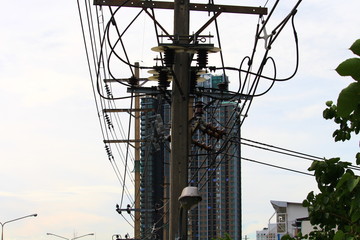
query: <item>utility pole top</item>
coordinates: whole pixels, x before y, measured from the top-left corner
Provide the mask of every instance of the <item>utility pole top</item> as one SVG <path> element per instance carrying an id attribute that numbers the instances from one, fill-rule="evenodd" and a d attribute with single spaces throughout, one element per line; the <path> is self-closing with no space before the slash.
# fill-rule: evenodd
<path id="1" fill-rule="evenodd" d="M 205 44 L 198 39 L 200 38 L 209 39 L 214 36 L 201 34 L 222 13 L 250 14 L 260 16 L 267 15 L 267 8 L 242 6 L 190 3 L 190 0 L 175 0 L 167 2 L 163 1 L 131 0 L 94 0 L 94 5 L 103 6 L 128 7 L 140 8 L 147 12 L 147 9 L 156 9 L 173 10 L 174 16 L 173 34 L 169 34 L 163 26 L 150 14 L 154 21 L 157 27 L 161 29 L 164 35 L 157 35 L 158 40 L 163 38 L 171 40 L 168 44 L 163 42 L 151 50 L 160 52 L 164 52 L 164 66 L 157 69 L 158 75 L 163 77 L 165 84 L 162 83 L 165 91 L 168 80 L 168 75 L 170 72 L 174 80 L 171 92 L 171 147 L 169 167 L 169 176 L 170 180 L 169 193 L 169 209 L 167 233 L 164 236 L 163 240 L 172 240 L 176 239 L 187 240 L 188 231 L 187 227 L 188 213 L 188 209 L 184 209 L 181 205 L 178 199 L 181 195 L 183 189 L 188 186 L 188 173 L 189 153 L 191 149 L 192 139 L 191 131 L 189 124 L 193 112 L 194 98 L 192 90 L 191 80 L 194 74 L 207 67 L 207 54 L 221 51 L 212 44 Z M 190 34 L 190 11 L 199 11 L 213 13 L 198 30 L 194 34 Z M 196 71 L 193 70 L 191 64 L 195 53 L 198 54 Z M 125 211 L 138 213 L 138 206 L 133 209 L 123 209 L 117 208 L 118 212 Z M 212 89 L 210 94 L 220 94 L 224 98 L 224 90 L 217 93 Z M 120 142 L 123 140 L 108 140 L 104 143 Z M 113 111 L 119 112 L 123 110 L 118 109 Z M 136 90 L 132 86 L 131 91 Z M 156 90 L 150 89 L 151 93 Z"/>

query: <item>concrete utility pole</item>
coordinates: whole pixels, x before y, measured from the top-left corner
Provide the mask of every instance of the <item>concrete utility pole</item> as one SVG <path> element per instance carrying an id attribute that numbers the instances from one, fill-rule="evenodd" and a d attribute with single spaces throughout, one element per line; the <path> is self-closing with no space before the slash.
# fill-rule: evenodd
<path id="1" fill-rule="evenodd" d="M 135 209 L 140 209 L 140 142 L 136 140 L 135 145 L 135 198 Z M 134 233 L 134 235 L 136 239 L 140 239 L 140 212 L 136 210 L 135 214 Z M 140 139 L 140 111 L 136 111 L 135 114 L 135 139 Z M 140 101 L 139 94 L 135 92 L 135 109 L 140 109 Z M 139 62 L 135 62 L 135 77 L 139 79 L 140 78 L 139 67 Z"/>
<path id="2" fill-rule="evenodd" d="M 179 83 L 173 82 L 171 117 L 171 151 L 170 174 L 170 205 L 169 228 L 169 239 L 173 240 L 179 237 L 186 240 L 187 228 L 186 224 L 187 214 L 185 211 L 182 215 L 182 219 L 179 219 L 180 215 L 180 204 L 178 200 L 183 188 L 187 186 L 188 176 L 188 172 L 187 168 L 190 137 L 190 128 L 188 127 L 189 115 L 189 92 L 190 70 L 190 57 L 188 53 L 185 52 L 175 53 L 175 61 L 174 65 L 175 79 L 173 79 Z M 174 45 L 189 44 L 189 0 L 175 0 L 174 11 Z M 178 229 L 179 225 L 178 221 L 182 221 L 182 229 Z M 185 236 L 178 236 L 178 233 L 181 233 Z"/>
<path id="3" fill-rule="evenodd" d="M 187 216 L 187 211 L 183 212 L 179 225 L 180 211 L 180 204 L 178 200 L 183 189 L 187 186 L 188 176 L 188 158 L 191 140 L 190 128 L 188 126 L 190 114 L 192 110 L 189 94 L 190 90 L 190 76 L 191 54 L 185 51 L 179 52 L 175 52 L 175 59 L 172 68 L 174 72 L 171 96 L 172 96 L 171 103 L 172 107 L 171 112 L 171 149 L 170 172 L 169 236 L 164 236 L 164 239 L 173 240 L 180 238 L 183 240 L 187 240 L 187 226 L 186 222 Z M 170 48 L 175 47 L 182 47 L 186 48 L 195 39 L 194 37 L 199 35 L 222 13 L 254 14 L 262 16 L 267 14 L 267 9 L 260 7 L 250 7 L 236 6 L 192 3 L 188 0 L 161 1 L 125 0 L 94 0 L 94 5 L 127 7 L 149 9 L 174 9 L 174 36 L 167 36 L 172 39 L 172 44 L 166 46 Z M 215 14 L 191 37 L 189 35 L 190 15 L 190 11 L 201 11 Z M 135 236 L 140 230 L 139 222 L 135 222 Z M 124 140 L 108 140 L 103 143 L 111 143 L 124 142 Z M 157 21 L 156 25 L 164 30 Z M 140 215 L 136 215 L 137 220 Z M 183 236 L 178 236 L 179 232 Z M 138 199 L 139 195 L 134 197 Z M 178 228 L 182 225 L 182 229 Z M 133 86 L 132 90 L 136 89 Z"/>

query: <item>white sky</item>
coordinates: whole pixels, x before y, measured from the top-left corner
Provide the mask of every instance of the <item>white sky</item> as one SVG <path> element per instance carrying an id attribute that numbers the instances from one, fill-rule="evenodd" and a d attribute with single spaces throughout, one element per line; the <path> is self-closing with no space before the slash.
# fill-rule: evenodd
<path id="1" fill-rule="evenodd" d="M 45 233 L 49 232 L 69 238 L 90 233 L 97 233 L 92 239 L 111 239 L 112 235 L 118 233 L 123 235 L 130 230 L 115 210 L 115 204 L 120 201 L 121 189 L 104 150 L 89 78 L 76 1 L 51 1 L 40 0 L 28 1 L 2 1 L 2 13 L 0 17 L 0 105 L 1 109 L 0 128 L 0 223 L 34 213 L 39 216 L 5 224 L 3 238 L 8 240 L 35 239 L 52 239 Z M 334 143 L 331 137 L 335 125 L 321 118 L 326 100 L 335 100 L 340 90 L 349 84 L 352 80 L 339 77 L 334 70 L 341 61 L 353 56 L 348 49 L 354 40 L 360 37 L 360 18 L 357 13 L 360 6 L 359 0 L 338 1 L 313 0 L 304 2 L 300 5 L 296 20 L 300 46 L 300 67 L 297 75 L 290 81 L 277 83 L 269 93 L 255 100 L 242 128 L 242 137 L 322 157 L 340 156 L 351 162 L 358 148 L 358 141 L 356 137 L 349 143 Z M 259 165 L 249 162 L 243 162 L 243 232 L 253 239 L 255 231 L 266 227 L 273 210 L 269 200 L 277 200 L 301 202 L 309 191 L 316 189 L 315 180 L 311 177 Z M 245 147 L 242 152 L 244 157 L 305 171 L 311 162 L 275 155 Z M 285 75 L 293 69 L 291 54 L 286 53 L 277 60 L 279 64 L 279 75 Z M 250 1 L 221 1 L 222 4 L 246 3 L 253 5 Z M 230 41 L 223 47 L 232 50 L 240 47 Z M 255 26 L 243 27 L 245 31 L 252 31 Z M 237 26 L 230 26 L 228 30 L 234 30 Z M 250 49 L 242 49 L 249 55 Z M 288 49 L 286 44 L 279 47 Z"/>

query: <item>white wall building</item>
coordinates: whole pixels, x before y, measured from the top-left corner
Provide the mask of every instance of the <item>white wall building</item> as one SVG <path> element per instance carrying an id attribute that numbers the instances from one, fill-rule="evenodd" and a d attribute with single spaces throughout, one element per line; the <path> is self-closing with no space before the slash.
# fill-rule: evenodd
<path id="1" fill-rule="evenodd" d="M 270 201 L 272 205 L 276 212 L 270 217 L 268 227 L 256 232 L 257 236 L 257 240 L 280 240 L 282 236 L 288 234 L 291 236 L 295 236 L 301 229 L 301 222 L 297 219 L 303 219 L 308 217 L 308 212 L 307 208 L 303 207 L 301 203 L 297 203 L 280 201 Z"/>

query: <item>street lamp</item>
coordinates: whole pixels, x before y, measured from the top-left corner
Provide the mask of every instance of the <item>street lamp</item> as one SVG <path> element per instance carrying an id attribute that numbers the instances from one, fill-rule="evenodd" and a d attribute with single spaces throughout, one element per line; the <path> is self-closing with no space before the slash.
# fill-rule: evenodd
<path id="1" fill-rule="evenodd" d="M 182 208 L 183 208 L 187 211 L 189 210 L 198 204 L 202 199 L 202 198 L 198 191 L 198 188 L 193 186 L 188 186 L 184 188 L 181 195 L 178 200 L 179 200 L 180 203 Z"/>
<path id="2" fill-rule="evenodd" d="M 33 214 L 25 216 L 22 217 L 7 221 L 3 223 L 0 222 L 1 227 L 2 231 L 1 236 L 1 240 L 3 240 L 4 225 L 8 223 L 23 219 L 29 217 L 35 217 L 38 215 L 36 214 Z"/>
<path id="3" fill-rule="evenodd" d="M 47 233 L 47 235 L 50 235 L 61 238 L 68 240 L 72 240 L 87 236 L 94 235 L 94 233 L 91 233 L 76 237 L 72 238 L 70 238 L 62 237 L 62 236 L 51 233 Z"/>
<path id="4" fill-rule="evenodd" d="M 179 200 L 181 206 L 180 207 L 179 221 L 178 234 L 177 240 L 181 240 L 183 236 L 182 237 L 183 231 L 182 221 L 183 217 L 183 210 L 188 211 L 197 205 L 202 199 L 201 195 L 200 195 L 197 187 L 191 186 L 186 186 L 182 191 L 181 195 L 178 199 L 178 202 Z M 186 225 L 187 227 L 187 216 L 185 217 Z"/>

